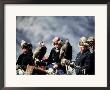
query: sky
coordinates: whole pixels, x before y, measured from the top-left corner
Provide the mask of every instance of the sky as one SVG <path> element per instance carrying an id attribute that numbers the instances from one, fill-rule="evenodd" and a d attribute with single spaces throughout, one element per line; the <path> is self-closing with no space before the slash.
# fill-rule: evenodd
<path id="1" fill-rule="evenodd" d="M 44 41 L 45 45 L 46 45 L 47 49 L 46 55 L 48 56 L 49 55 L 51 50 L 53 47 L 52 43 L 52 39 L 56 36 L 57 36 L 64 40 L 67 39 L 69 39 L 69 41 L 72 46 L 72 53 L 73 59 L 71 60 L 75 60 L 75 58 L 77 54 L 79 51 L 78 43 L 80 38 L 84 36 L 86 37 L 95 36 L 95 17 L 93 16 L 17 16 L 16 19 L 16 60 L 21 53 L 20 44 L 21 40 L 24 40 L 29 43 L 32 43 L 33 47 L 33 51 L 34 51 L 40 41 Z"/>

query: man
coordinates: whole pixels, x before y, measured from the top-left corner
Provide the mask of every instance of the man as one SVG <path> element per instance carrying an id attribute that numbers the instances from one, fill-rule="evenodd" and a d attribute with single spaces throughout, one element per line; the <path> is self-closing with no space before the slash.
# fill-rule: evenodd
<path id="1" fill-rule="evenodd" d="M 34 61 L 32 57 L 32 52 L 30 51 L 32 51 L 30 46 L 32 46 L 30 44 L 25 42 L 25 43 L 22 44 L 21 49 L 22 49 L 22 53 L 18 58 L 17 63 L 16 61 L 16 65 L 18 65 L 25 71 L 26 71 L 27 65 L 32 65 L 33 66 L 34 65 Z"/>
<path id="2" fill-rule="evenodd" d="M 95 73 L 95 38 L 93 37 L 89 37 L 87 41 L 89 45 L 89 48 L 91 52 L 91 62 L 90 66 L 91 64 L 90 69 L 88 73 L 92 75 L 96 74 Z"/>
<path id="3" fill-rule="evenodd" d="M 63 44 L 62 40 L 58 37 L 55 37 L 53 40 L 54 49 L 53 47 L 52 49 L 49 56 L 48 60 L 50 67 L 52 63 L 56 63 L 58 66 L 57 70 L 58 68 L 58 74 L 65 74 L 66 72 L 66 67 L 61 65 L 61 58 L 59 57 L 60 55 L 60 50 Z"/>
<path id="4" fill-rule="evenodd" d="M 79 42 L 79 47 L 80 51 L 77 55 L 76 60 L 76 64 L 78 68 L 76 68 L 76 75 L 86 75 L 90 73 L 88 73 L 90 66 L 91 62 L 90 64 L 91 59 L 90 54 L 91 54 L 88 46 L 90 45 L 85 41 L 87 40 L 83 41 L 83 40 Z"/>
<path id="5" fill-rule="evenodd" d="M 90 37 L 87 39 L 88 45 L 89 43 L 89 48 L 92 54 L 95 50 L 95 38 L 94 37 Z"/>
<path id="6" fill-rule="evenodd" d="M 53 44 L 54 46 L 51 51 L 49 56 L 48 61 L 50 64 L 53 63 L 60 63 L 59 54 L 60 56 L 60 50 L 62 46 L 62 42 L 59 37 L 55 37 L 53 40 Z"/>

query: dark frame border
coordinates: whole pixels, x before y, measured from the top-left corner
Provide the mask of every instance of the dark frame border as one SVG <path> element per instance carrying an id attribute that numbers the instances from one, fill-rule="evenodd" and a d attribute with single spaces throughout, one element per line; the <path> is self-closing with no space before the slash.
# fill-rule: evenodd
<path id="1" fill-rule="evenodd" d="M 110 54 L 109 50 L 110 48 L 108 46 L 110 46 L 109 37 L 110 39 L 110 30 L 109 32 L 110 26 L 110 2 L 107 2 L 110 0 L 53 0 L 55 1 L 51 0 L 1 0 L 0 3 L 0 42 L 1 40 L 0 47 L 0 60 L 1 58 L 0 63 L 0 89 L 5 90 L 20 90 L 18 89 L 23 90 L 25 89 L 30 90 L 37 90 L 35 89 L 40 90 L 38 89 L 43 90 L 47 89 L 49 90 L 53 89 L 51 90 L 57 89 L 61 90 L 62 89 L 62 90 L 71 89 L 69 90 L 76 89 L 80 90 L 82 89 L 81 87 L 79 88 L 75 87 L 73 88 L 67 88 L 61 87 L 61 88 L 53 87 L 51 88 L 47 87 L 49 88 L 44 87 L 40 88 L 40 87 L 35 88 L 34 86 L 34 88 L 30 87 L 29 88 L 25 87 L 27 88 L 19 87 L 20 88 L 16 87 L 17 88 L 13 87 L 9 87 L 11 88 L 6 87 L 5 89 L 4 84 L 4 57 L 5 59 L 4 54 L 5 49 L 4 46 L 5 45 L 4 42 L 5 38 L 4 37 L 4 28 L 5 30 L 4 23 L 4 4 L 107 4 L 107 84 L 107 88 L 99 88 L 101 87 L 97 88 L 93 87 L 94 88 L 87 87 L 89 88 L 85 87 L 83 89 L 87 90 L 90 89 L 99 89 L 101 90 L 108 89 L 110 90 L 110 69 L 109 71 L 110 65 L 110 61 L 109 61 L 110 59 L 109 52 Z"/>

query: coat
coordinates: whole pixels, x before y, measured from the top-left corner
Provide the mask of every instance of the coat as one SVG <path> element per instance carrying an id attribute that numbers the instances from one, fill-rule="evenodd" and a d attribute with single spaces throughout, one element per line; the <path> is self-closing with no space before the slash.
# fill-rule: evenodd
<path id="1" fill-rule="evenodd" d="M 57 62 L 55 63 L 60 63 L 62 61 L 59 59 L 60 49 L 58 50 L 57 51 L 55 47 L 53 48 L 52 49 L 49 56 L 48 61 L 50 63 Z"/>
<path id="2" fill-rule="evenodd" d="M 85 70 L 85 75 L 86 74 L 91 74 L 91 69 L 93 68 L 92 65 L 93 65 L 92 60 L 93 56 L 92 56 L 90 51 L 88 50 L 82 53 L 79 52 L 77 55 L 76 60 L 76 65 L 81 67 L 77 68 L 76 69 L 76 73 L 77 75 L 84 74 L 84 72 L 81 70 Z"/>
<path id="3" fill-rule="evenodd" d="M 29 64 L 30 65 L 34 65 L 34 61 L 31 54 L 27 53 L 29 54 L 24 54 L 22 53 L 18 58 L 17 62 L 15 63 L 18 65 L 23 69 L 26 70 L 27 65 Z"/>
<path id="4" fill-rule="evenodd" d="M 95 74 L 95 51 L 91 53 L 90 58 L 91 59 L 90 63 L 90 67 L 88 71 L 88 74 L 93 75 Z"/>

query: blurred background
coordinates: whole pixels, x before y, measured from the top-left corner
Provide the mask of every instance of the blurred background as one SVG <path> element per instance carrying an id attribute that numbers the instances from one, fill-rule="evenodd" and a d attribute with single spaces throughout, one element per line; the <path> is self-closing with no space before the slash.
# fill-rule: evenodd
<path id="1" fill-rule="evenodd" d="M 49 55 L 51 50 L 53 46 L 52 43 L 52 39 L 56 36 L 60 37 L 62 40 L 69 39 L 69 41 L 72 46 L 73 51 L 72 55 L 73 59 L 71 60 L 75 60 L 75 58 L 77 54 L 79 51 L 78 45 L 79 39 L 83 36 L 89 37 L 90 36 L 95 36 L 95 17 L 93 16 L 17 16 L 16 19 L 16 61 L 18 57 L 21 53 L 21 49 L 20 46 L 21 40 L 25 40 L 27 42 L 32 44 L 33 46 L 33 51 L 34 51 L 40 41 L 44 41 L 44 42 L 47 47 L 47 51 L 46 56 L 48 56 Z"/>

